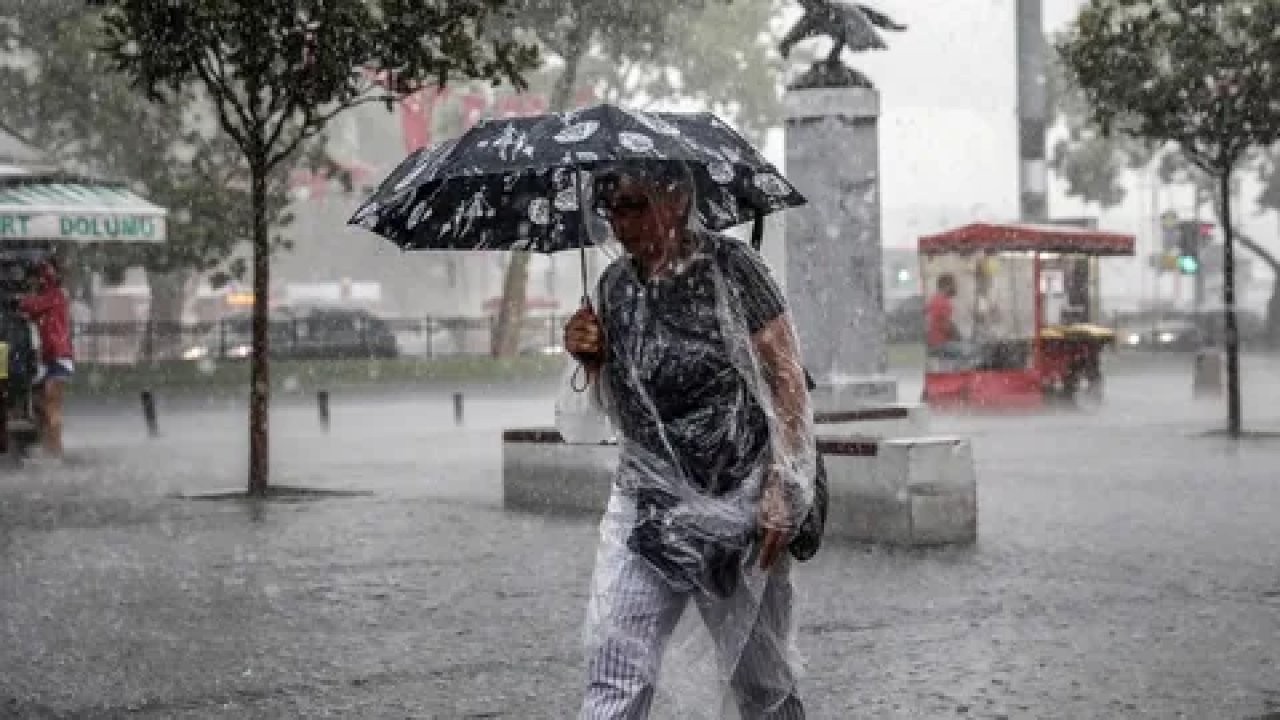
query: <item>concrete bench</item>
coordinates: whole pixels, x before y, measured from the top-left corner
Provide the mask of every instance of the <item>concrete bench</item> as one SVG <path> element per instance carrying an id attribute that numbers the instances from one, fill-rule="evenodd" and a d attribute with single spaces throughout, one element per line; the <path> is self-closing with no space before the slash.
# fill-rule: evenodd
<path id="1" fill-rule="evenodd" d="M 887 439 L 820 436 L 817 442 L 827 468 L 830 493 L 827 533 L 831 536 L 859 541 L 906 545 L 966 544 L 977 540 L 977 487 L 971 446 L 965 439 L 945 437 L 911 437 Z"/>
<path id="2" fill-rule="evenodd" d="M 828 470 L 830 496 L 827 536 L 858 541 L 908 545 L 971 543 L 977 538 L 976 479 L 969 442 L 956 438 L 926 437 L 884 439 L 868 436 L 823 434 L 817 440 Z M 567 444 L 553 428 L 508 429 L 503 435 L 503 479 L 504 507 L 541 512 L 601 513 L 605 507 L 618 457 L 616 443 Z"/>

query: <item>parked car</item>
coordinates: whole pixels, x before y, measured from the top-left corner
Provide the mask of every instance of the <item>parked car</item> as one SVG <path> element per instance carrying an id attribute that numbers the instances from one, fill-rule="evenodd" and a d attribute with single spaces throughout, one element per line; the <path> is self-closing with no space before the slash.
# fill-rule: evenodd
<path id="1" fill-rule="evenodd" d="M 272 357 L 293 358 L 327 358 L 394 357 L 399 354 L 396 339 L 384 320 L 363 309 L 327 307 L 298 308 L 273 308 L 269 322 L 270 353 Z M 199 341 L 183 351 L 182 358 L 195 361 L 207 359 L 244 359 L 251 354 L 251 314 L 244 312 L 225 317 Z"/>
<path id="2" fill-rule="evenodd" d="M 1220 347 L 1224 345 L 1224 317 L 1221 307 L 1208 307 L 1198 312 L 1174 311 L 1166 312 L 1163 317 L 1146 321 L 1131 319 L 1117 330 L 1117 338 L 1121 347 L 1163 350 L 1195 350 L 1205 346 Z M 1236 316 L 1238 335 L 1241 345 L 1247 347 L 1263 341 L 1265 334 L 1265 325 L 1261 315 L 1249 309 L 1237 309 Z"/>
<path id="3" fill-rule="evenodd" d="M 1204 335 L 1194 322 L 1183 320 L 1162 320 L 1149 327 L 1131 327 L 1117 331 L 1117 339 L 1122 348 L 1174 351 L 1185 351 L 1196 350 L 1202 346 Z"/>

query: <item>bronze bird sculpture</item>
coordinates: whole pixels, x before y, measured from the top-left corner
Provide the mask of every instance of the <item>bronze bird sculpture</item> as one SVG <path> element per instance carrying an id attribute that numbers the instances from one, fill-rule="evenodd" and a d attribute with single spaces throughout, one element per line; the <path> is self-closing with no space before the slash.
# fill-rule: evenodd
<path id="1" fill-rule="evenodd" d="M 799 0 L 805 14 L 779 43 L 779 50 L 784 58 L 788 56 L 793 46 L 806 38 L 827 35 L 833 39 L 834 45 L 827 59 L 828 63 L 835 64 L 846 47 L 855 52 L 887 48 L 878 30 L 902 31 L 906 29 L 906 25 L 899 25 L 886 15 L 865 5 L 839 0 Z"/>

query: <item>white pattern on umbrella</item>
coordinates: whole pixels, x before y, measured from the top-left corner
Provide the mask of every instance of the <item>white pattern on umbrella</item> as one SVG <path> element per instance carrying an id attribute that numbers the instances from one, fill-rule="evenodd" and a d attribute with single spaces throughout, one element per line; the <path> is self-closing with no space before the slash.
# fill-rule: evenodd
<path id="1" fill-rule="evenodd" d="M 720 153 L 728 162 L 737 164 L 742 162 L 742 156 L 739 150 L 736 148 L 729 146 L 722 145 L 720 149 Z"/>
<path id="2" fill-rule="evenodd" d="M 497 153 L 500 159 L 511 162 L 518 154 L 523 154 L 532 158 L 535 149 L 528 139 L 527 133 L 519 130 L 512 124 L 508 123 L 499 136 L 491 140 L 477 142 L 477 147 L 492 147 Z"/>
<path id="3" fill-rule="evenodd" d="M 791 193 L 791 187 L 775 173 L 767 172 L 758 174 L 754 177 L 753 182 L 755 186 L 769 195 L 776 197 L 780 197 L 785 196 Z"/>
<path id="4" fill-rule="evenodd" d="M 360 223 L 364 225 L 365 221 L 371 219 L 376 223 L 377 219 L 376 214 L 380 208 L 379 203 L 372 201 L 361 207 L 353 217 L 353 221 Z"/>
<path id="5" fill-rule="evenodd" d="M 628 113 L 646 127 L 651 130 L 660 134 L 671 136 L 677 136 L 681 135 L 680 131 L 675 127 L 662 118 L 640 111 L 632 111 Z"/>
<path id="6" fill-rule="evenodd" d="M 559 191 L 556 195 L 554 201 L 555 208 L 563 212 L 570 212 L 578 210 L 579 206 L 577 189 L 572 187 Z"/>
<path id="7" fill-rule="evenodd" d="M 407 221 L 406 226 L 409 229 L 413 229 L 424 220 L 431 215 L 431 210 L 428 202 L 421 202 L 415 207 Z"/>
<path id="8" fill-rule="evenodd" d="M 550 206 L 546 198 L 539 197 L 530 201 L 528 208 L 528 215 L 530 220 L 536 224 L 541 225 L 547 225 L 550 221 Z"/>
<path id="9" fill-rule="evenodd" d="M 589 138 L 599 129 L 599 122 L 592 120 L 582 122 L 572 125 L 561 131 L 553 137 L 553 140 L 562 144 L 567 144 L 580 142 Z"/>
<path id="10" fill-rule="evenodd" d="M 620 132 L 618 138 L 619 142 L 626 150 L 636 153 L 645 153 L 652 152 L 655 146 L 653 140 L 649 136 L 633 132 Z"/>
<path id="11" fill-rule="evenodd" d="M 469 233 L 474 222 L 478 219 L 496 215 L 496 211 L 489 202 L 483 189 L 475 192 L 467 202 L 459 205 L 455 212 L 451 222 L 446 224 L 441 231 L 443 235 L 451 232 L 456 236 L 463 236 Z"/>
<path id="12" fill-rule="evenodd" d="M 442 147 L 438 145 L 427 151 L 423 152 L 412 169 L 397 183 L 394 189 L 397 192 L 403 191 L 408 187 L 429 169 L 437 165 L 443 154 L 441 151 Z"/>
<path id="13" fill-rule="evenodd" d="M 709 175 L 713 181 L 719 184 L 725 184 L 731 182 L 735 176 L 734 170 L 731 164 L 724 162 L 712 162 L 707 165 L 707 170 Z"/>

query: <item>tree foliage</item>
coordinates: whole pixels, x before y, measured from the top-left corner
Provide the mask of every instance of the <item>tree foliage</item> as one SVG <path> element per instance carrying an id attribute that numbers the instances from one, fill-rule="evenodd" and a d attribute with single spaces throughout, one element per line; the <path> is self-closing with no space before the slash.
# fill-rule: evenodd
<path id="1" fill-rule="evenodd" d="M 1151 141 L 1126 135 L 1106 134 L 1092 120 L 1088 103 L 1056 53 L 1049 64 L 1048 80 L 1051 109 L 1065 134 L 1050 150 L 1049 162 L 1054 171 L 1066 184 L 1066 194 L 1106 208 L 1116 207 L 1123 203 L 1127 195 L 1125 172 L 1147 166 L 1157 148 Z"/>
<path id="2" fill-rule="evenodd" d="M 1280 38 L 1274 31 L 1280 23 L 1280 4 L 1272 0 L 1241 0 L 1225 3 L 1214 0 L 1090 0 L 1076 21 L 1072 31 L 1056 45 L 1064 63 L 1083 95 L 1090 117 L 1106 135 L 1118 132 L 1154 141 L 1175 141 L 1190 161 L 1214 176 L 1234 166 L 1251 147 L 1270 146 L 1280 135 Z"/>
<path id="3" fill-rule="evenodd" d="M 179 209 L 168 217 L 168 243 L 127 252 L 112 247 L 100 257 L 87 259 L 90 267 L 141 264 L 150 272 L 207 271 L 224 264 L 239 242 L 249 235 L 247 168 L 238 149 L 209 122 L 201 122 L 201 114 L 209 108 L 190 88 L 169 108 L 149 105 L 124 76 L 114 73 L 107 57 L 97 51 L 100 15 L 77 0 L 50 0 L 41 4 L 12 0 L 0 0 L 0 14 L 9 20 L 0 26 L 0 51 L 9 61 L 0 68 L 0 123 L 47 151 L 66 169 L 125 181 L 159 205 Z M 275 224 L 285 224 L 286 187 L 279 173 L 269 187 L 269 214 Z"/>
<path id="4" fill-rule="evenodd" d="M 654 56 L 635 59 L 625 58 L 618 62 L 602 60 L 592 63 L 591 76 L 599 78 L 603 96 L 612 101 L 639 98 L 655 101 L 691 102 L 705 107 L 729 121 L 755 142 L 763 142 L 765 131 L 781 124 L 781 79 L 785 63 L 776 50 L 781 33 L 770 24 L 785 4 L 777 0 L 752 2 L 712 2 L 690 15 L 685 22 L 674 23 L 667 41 L 656 47 Z"/>
<path id="5" fill-rule="evenodd" d="M 1056 174 L 1065 181 L 1068 194 L 1105 208 L 1117 207 L 1127 196 L 1126 172 L 1148 167 L 1152 163 L 1161 182 L 1190 185 L 1194 188 L 1196 205 L 1218 214 L 1217 184 L 1213 176 L 1190 163 L 1178 144 L 1160 142 L 1124 133 L 1104 134 L 1092 120 L 1085 96 L 1059 58 L 1051 67 L 1051 97 L 1058 120 L 1066 131 L 1066 136 L 1057 142 L 1051 151 L 1051 164 Z M 1256 176 L 1263 186 L 1255 199 L 1259 208 L 1280 214 L 1280 146 L 1274 145 L 1269 148 L 1250 148 L 1237 164 L 1243 172 Z M 1280 257 L 1259 238 L 1250 237 L 1235 229 L 1235 238 L 1274 273 L 1271 295 L 1266 311 L 1266 329 L 1268 340 L 1274 344 L 1280 343 Z"/>
<path id="6" fill-rule="evenodd" d="M 444 85 L 453 77 L 484 78 L 524 86 L 520 71 L 536 62 L 536 50 L 511 39 L 485 35 L 485 23 L 503 7 L 504 0 L 469 0 L 465 2 L 423 3 L 406 0 L 289 0 L 267 3 L 250 0 L 204 0 L 182 3 L 147 0 L 99 0 L 108 7 L 104 49 L 114 62 L 155 100 L 168 100 L 196 83 L 212 96 L 221 128 L 243 149 L 250 163 L 273 168 L 322 131 L 328 120 L 346 109 L 369 102 L 390 102 L 428 85 Z"/>
<path id="7" fill-rule="evenodd" d="M 155 0 L 97 0 L 105 10 L 102 49 L 113 64 L 152 99 L 174 107 L 190 88 L 197 88 L 208 98 L 219 128 L 232 139 L 247 163 L 253 261 L 253 348 L 251 358 L 249 492 L 259 494 L 267 492 L 268 466 L 267 414 L 269 398 L 267 311 L 270 289 L 268 184 L 271 173 L 290 161 L 341 112 L 369 102 L 391 103 L 428 85 L 442 86 L 453 78 L 478 78 L 524 87 L 521 72 L 538 61 L 536 49 L 493 31 L 506 0 L 452 0 L 446 3 L 405 0 L 207 0 L 162 3 Z"/>

